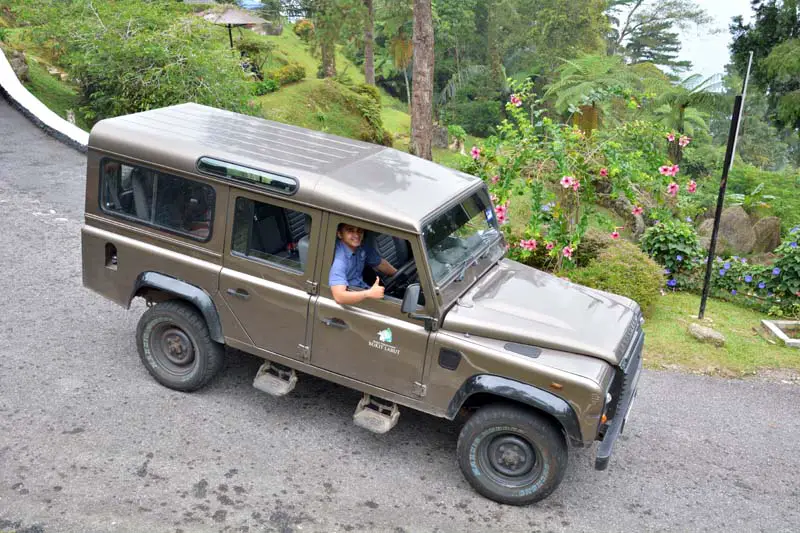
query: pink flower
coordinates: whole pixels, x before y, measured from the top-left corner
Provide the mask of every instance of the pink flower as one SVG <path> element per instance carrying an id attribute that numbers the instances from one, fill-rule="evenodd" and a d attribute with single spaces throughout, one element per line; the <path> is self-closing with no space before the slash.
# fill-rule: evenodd
<path id="1" fill-rule="evenodd" d="M 687 187 L 687 191 L 690 193 L 695 193 L 697 189 L 697 184 L 694 180 L 690 180 Z"/>
<path id="2" fill-rule="evenodd" d="M 641 215 L 643 212 L 643 208 L 640 206 L 635 206 L 632 211 L 632 214 L 635 215 Z"/>
<path id="3" fill-rule="evenodd" d="M 599 175 L 602 177 L 607 177 L 608 175 L 608 169 L 606 168 L 601 168 L 599 172 Z"/>
<path id="4" fill-rule="evenodd" d="M 572 185 L 573 190 L 576 192 L 579 190 L 580 186 L 580 182 L 577 180 L 575 180 Z"/>
<path id="5" fill-rule="evenodd" d="M 545 247 L 548 251 L 553 249 L 555 245 L 551 242 L 546 242 Z"/>
<path id="6" fill-rule="evenodd" d="M 685 136 L 681 136 L 678 142 L 678 143 L 680 147 L 684 147 L 688 145 L 690 143 L 691 139 L 690 137 L 683 135 Z"/>
<path id="7" fill-rule="evenodd" d="M 668 194 L 669 194 L 674 197 L 678 194 L 679 189 L 679 185 L 675 182 L 671 182 L 668 187 L 667 190 Z"/>
<path id="8" fill-rule="evenodd" d="M 679 171 L 679 167 L 677 164 L 670 167 L 670 176 L 676 176 Z"/>
<path id="9" fill-rule="evenodd" d="M 675 135 L 671 132 L 666 135 L 667 140 L 671 143 L 672 141 L 673 143 L 675 139 Z"/>
<path id="10" fill-rule="evenodd" d="M 532 251 L 537 249 L 537 243 L 535 239 L 530 239 L 528 240 L 521 240 L 519 244 L 520 247 L 524 249 Z"/>
<path id="11" fill-rule="evenodd" d="M 514 94 L 513 93 L 510 97 L 510 101 L 514 106 L 519 107 L 523 104 L 520 98 Z"/>
<path id="12" fill-rule="evenodd" d="M 479 159 L 481 154 L 481 150 L 477 147 L 473 146 L 471 150 L 471 155 L 474 160 L 478 160 Z"/>
<path id="13" fill-rule="evenodd" d="M 612 239 L 617 239 L 621 236 L 620 235 L 616 230 L 614 231 L 612 231 L 610 235 Z"/>
<path id="14" fill-rule="evenodd" d="M 499 175 L 494 175 L 496 176 L 492 176 L 492 177 L 490 180 L 492 184 L 496 184 L 498 183 L 500 178 Z"/>
<path id="15" fill-rule="evenodd" d="M 671 174 L 671 169 L 672 167 L 668 165 L 664 165 L 660 167 L 659 168 L 659 173 L 664 176 L 670 176 Z"/>
<path id="16" fill-rule="evenodd" d="M 563 176 L 560 182 L 563 188 L 567 189 L 573 186 L 574 180 L 574 178 L 570 176 Z"/>
<path id="17" fill-rule="evenodd" d="M 567 258 L 571 259 L 573 254 L 574 250 L 572 247 L 566 246 L 562 249 L 562 255 Z"/>

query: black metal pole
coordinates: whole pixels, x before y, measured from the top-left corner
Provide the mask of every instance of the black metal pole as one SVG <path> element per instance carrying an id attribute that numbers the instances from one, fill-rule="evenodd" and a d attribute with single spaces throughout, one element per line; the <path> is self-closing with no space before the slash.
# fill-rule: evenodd
<path id="1" fill-rule="evenodd" d="M 709 248 L 701 302 L 698 317 L 702 319 L 704 315 L 709 289 L 711 276 L 720 221 L 723 208 L 725 193 L 727 185 L 728 171 L 732 160 L 734 149 L 736 133 L 739 124 L 739 120 L 743 99 L 741 95 L 737 95 L 735 99 L 733 112 L 725 158 L 719 190 L 713 228 Z"/>
<path id="2" fill-rule="evenodd" d="M 734 106 L 723 169 L 720 184 L 713 228 L 708 253 L 704 282 L 698 318 L 703 319 L 710 286 L 711 273 L 714 259 L 720 221 L 723 208 L 729 170 L 732 164 L 735 151 L 744 99 L 746 95 L 749 77 L 754 53 L 750 51 L 748 65 L 742 88 L 741 94 L 735 97 Z"/>
<path id="3" fill-rule="evenodd" d="M 232 25 L 230 24 L 228 24 L 229 35 L 230 47 L 233 48 L 232 31 Z"/>

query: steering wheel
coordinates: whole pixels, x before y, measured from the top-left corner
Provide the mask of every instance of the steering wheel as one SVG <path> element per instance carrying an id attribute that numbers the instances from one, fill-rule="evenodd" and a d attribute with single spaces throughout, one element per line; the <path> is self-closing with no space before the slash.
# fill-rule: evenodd
<path id="1" fill-rule="evenodd" d="M 407 278 L 413 268 L 415 268 L 415 263 L 413 259 L 412 259 L 398 269 L 394 275 L 393 275 L 384 282 L 384 287 L 385 293 L 388 293 L 399 285 L 401 281 Z"/>

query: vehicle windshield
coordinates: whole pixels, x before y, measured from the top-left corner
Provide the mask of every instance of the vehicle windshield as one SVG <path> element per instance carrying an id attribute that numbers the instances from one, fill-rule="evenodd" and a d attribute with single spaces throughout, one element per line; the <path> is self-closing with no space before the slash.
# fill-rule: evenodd
<path id="1" fill-rule="evenodd" d="M 435 283 L 440 284 L 466 268 L 488 244 L 498 238 L 500 234 L 492 207 L 485 191 L 481 191 L 451 208 L 423 227 L 423 235 L 428 261 L 430 265 Z"/>

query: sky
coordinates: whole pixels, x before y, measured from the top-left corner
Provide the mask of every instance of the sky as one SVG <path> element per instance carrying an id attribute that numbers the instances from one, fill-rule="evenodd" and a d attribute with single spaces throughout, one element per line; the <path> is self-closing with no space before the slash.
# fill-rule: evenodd
<path id="1" fill-rule="evenodd" d="M 697 0 L 698 4 L 705 9 L 714 20 L 710 27 L 699 31 L 695 28 L 689 29 L 681 37 L 683 46 L 679 58 L 691 61 L 694 67 L 684 75 L 696 73 L 702 74 L 704 78 L 717 74 L 724 74 L 724 66 L 729 62 L 729 51 L 728 46 L 731 40 L 731 35 L 728 29 L 732 16 L 741 15 L 747 23 L 751 18 L 750 0 Z"/>

